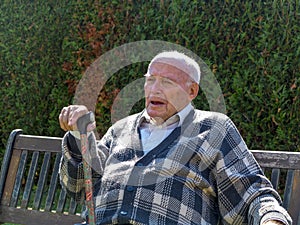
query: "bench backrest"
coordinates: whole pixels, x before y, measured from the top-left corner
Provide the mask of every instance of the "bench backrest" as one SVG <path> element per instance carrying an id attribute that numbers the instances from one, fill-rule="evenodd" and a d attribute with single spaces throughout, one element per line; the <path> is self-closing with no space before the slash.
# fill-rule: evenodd
<path id="1" fill-rule="evenodd" d="M 8 140 L 6 152 L 3 159 L 0 177 L 0 222 L 9 222 L 23 224 L 42 224 L 47 225 L 80 223 L 81 219 L 79 215 L 82 210 L 82 206 L 76 204 L 74 200 L 67 196 L 66 192 L 60 187 L 58 171 L 61 154 L 61 138 L 57 138 L 41 136 L 23 135 L 21 130 L 13 130 Z M 281 195 L 283 199 L 283 205 L 288 211 L 294 220 L 294 224 L 300 225 L 299 207 L 300 203 L 300 153 L 257 150 L 251 150 L 255 157 L 271 181 L 274 187 Z"/>
<path id="2" fill-rule="evenodd" d="M 59 166 L 61 155 L 61 138 L 57 138 L 37 136 L 22 135 L 20 130 L 14 130 L 11 134 L 8 141 L 6 151 L 3 159 L 0 178 L 0 194 L 1 198 L 0 205 L 0 222 L 9 222 L 19 224 L 41 224 L 45 225 L 64 224 L 73 224 L 81 222 L 81 218 L 76 213 L 81 211 L 81 207 L 76 204 L 74 200 L 68 197 L 59 182 Z"/>

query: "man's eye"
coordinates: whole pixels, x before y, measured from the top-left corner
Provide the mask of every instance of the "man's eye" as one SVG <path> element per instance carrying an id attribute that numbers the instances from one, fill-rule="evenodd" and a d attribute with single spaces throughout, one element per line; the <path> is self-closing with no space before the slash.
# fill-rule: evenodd
<path id="1" fill-rule="evenodd" d="M 147 81 L 145 82 L 152 83 L 156 80 L 154 78 L 149 77 L 145 80 Z"/>
<path id="2" fill-rule="evenodd" d="M 163 79 L 165 80 L 162 80 L 163 85 L 173 86 L 174 84 L 174 82 L 168 79 Z"/>

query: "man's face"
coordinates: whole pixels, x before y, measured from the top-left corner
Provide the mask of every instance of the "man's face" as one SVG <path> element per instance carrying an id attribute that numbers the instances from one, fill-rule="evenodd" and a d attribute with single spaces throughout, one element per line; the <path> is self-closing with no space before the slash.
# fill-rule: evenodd
<path id="1" fill-rule="evenodd" d="M 146 81 L 144 86 L 146 101 L 146 110 L 150 117 L 155 118 L 159 118 L 164 121 L 181 110 L 197 96 L 198 90 L 198 85 L 190 80 L 189 76 L 181 70 L 171 65 L 157 62 L 156 62 L 151 65 L 149 72 L 150 76 L 146 76 Z"/>

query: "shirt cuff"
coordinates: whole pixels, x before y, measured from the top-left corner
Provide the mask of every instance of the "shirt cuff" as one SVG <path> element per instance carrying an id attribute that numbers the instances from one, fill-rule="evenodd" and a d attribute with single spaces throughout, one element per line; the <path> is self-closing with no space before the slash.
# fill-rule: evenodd
<path id="1" fill-rule="evenodd" d="M 249 224 L 256 225 L 256 224 L 260 224 L 260 225 L 268 221 L 272 220 L 279 221 L 287 225 L 291 225 L 292 224 L 292 220 L 291 218 L 285 209 L 279 204 L 278 199 L 276 199 L 274 195 L 270 194 L 264 194 L 266 195 L 259 196 L 253 200 L 251 204 L 248 212 L 248 216 Z"/>
<path id="2" fill-rule="evenodd" d="M 266 213 L 262 218 L 260 222 L 260 224 L 262 224 L 269 221 L 273 220 L 282 222 L 282 223 L 287 225 L 290 224 L 288 220 L 287 220 L 285 216 L 282 215 L 282 213 L 276 212 L 268 212 L 270 213 Z"/>

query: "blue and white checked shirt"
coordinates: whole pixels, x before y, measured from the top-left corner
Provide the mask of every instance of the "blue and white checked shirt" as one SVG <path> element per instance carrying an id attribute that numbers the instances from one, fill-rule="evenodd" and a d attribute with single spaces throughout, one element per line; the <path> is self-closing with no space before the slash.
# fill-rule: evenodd
<path id="1" fill-rule="evenodd" d="M 180 224 L 184 225 L 225 224 L 258 224 L 269 219 L 276 219 L 281 221 L 285 224 L 291 224 L 291 220 L 288 214 L 280 205 L 280 198 L 263 173 L 232 122 L 228 117 L 222 114 L 197 110 L 192 108 L 184 119 L 179 122 L 177 127 L 173 129 L 169 135 L 159 143 L 154 144 L 147 154 L 144 153 L 141 138 L 141 125 L 145 119 L 142 113 L 130 116 L 114 124 L 107 132 L 98 144 L 96 151 L 91 151 L 92 165 L 94 172 L 94 190 L 97 224 L 112 224 L 165 225 Z M 61 182 L 65 189 L 78 200 L 84 200 L 84 182 L 82 168 L 81 156 L 74 137 L 67 132 L 63 141 L 63 154 L 60 171 Z M 92 134 L 89 138 L 91 150 L 96 147 Z"/>

